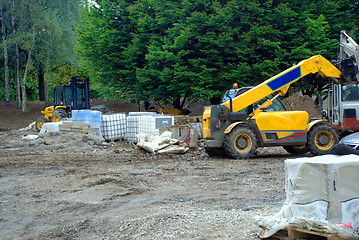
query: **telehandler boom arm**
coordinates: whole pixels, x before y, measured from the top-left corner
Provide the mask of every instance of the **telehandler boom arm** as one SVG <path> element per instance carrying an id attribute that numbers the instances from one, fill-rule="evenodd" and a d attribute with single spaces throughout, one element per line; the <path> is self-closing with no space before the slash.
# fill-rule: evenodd
<path id="1" fill-rule="evenodd" d="M 230 101 L 227 101 L 223 103 L 228 109 L 231 109 L 231 102 L 232 102 L 232 111 L 237 112 L 268 96 L 274 92 L 278 92 L 282 97 L 288 90 L 290 85 L 298 80 L 303 77 L 311 73 L 319 73 L 323 77 L 328 77 L 341 78 L 341 71 L 326 59 L 320 55 L 317 55 L 302 61 L 288 69 L 265 81 L 257 86 L 234 98 Z"/>

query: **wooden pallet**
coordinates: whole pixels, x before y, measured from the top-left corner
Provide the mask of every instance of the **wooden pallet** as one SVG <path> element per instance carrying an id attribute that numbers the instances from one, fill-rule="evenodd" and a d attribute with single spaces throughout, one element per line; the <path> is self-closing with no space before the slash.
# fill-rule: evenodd
<path id="1" fill-rule="evenodd" d="M 357 237 L 339 237 L 332 234 L 314 231 L 292 227 L 287 227 L 287 229 L 278 232 L 269 239 L 288 240 L 304 239 L 317 240 L 358 240 L 359 238 Z"/>

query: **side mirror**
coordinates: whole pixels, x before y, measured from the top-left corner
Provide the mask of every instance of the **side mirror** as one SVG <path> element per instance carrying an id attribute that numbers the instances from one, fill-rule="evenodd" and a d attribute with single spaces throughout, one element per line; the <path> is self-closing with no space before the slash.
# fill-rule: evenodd
<path id="1" fill-rule="evenodd" d="M 328 118 L 328 114 L 326 110 L 323 110 L 321 113 L 322 117 L 324 118 Z"/>

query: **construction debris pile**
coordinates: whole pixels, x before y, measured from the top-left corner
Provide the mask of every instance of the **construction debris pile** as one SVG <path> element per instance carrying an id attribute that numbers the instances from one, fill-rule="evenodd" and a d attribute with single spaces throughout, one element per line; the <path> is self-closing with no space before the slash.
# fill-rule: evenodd
<path id="1" fill-rule="evenodd" d="M 99 111 L 83 110 L 72 110 L 72 119 L 65 119 L 65 121 L 45 123 L 40 131 L 39 136 L 45 136 L 51 133 L 53 134 L 59 132 L 64 134 L 69 133 L 77 134 L 76 133 L 84 134 L 89 139 L 98 144 L 105 141 L 124 141 L 130 143 L 135 143 L 139 146 L 150 152 L 166 153 L 183 153 L 187 151 L 189 147 L 193 147 L 197 146 L 197 132 L 194 128 L 198 125 L 191 127 L 191 125 L 174 126 L 176 120 L 173 116 L 157 114 L 152 112 L 138 112 L 103 114 Z M 167 145 L 171 145 L 170 150 L 165 151 L 169 147 L 160 146 L 148 148 L 148 144 L 152 145 L 154 144 L 161 145 L 163 138 Z"/>

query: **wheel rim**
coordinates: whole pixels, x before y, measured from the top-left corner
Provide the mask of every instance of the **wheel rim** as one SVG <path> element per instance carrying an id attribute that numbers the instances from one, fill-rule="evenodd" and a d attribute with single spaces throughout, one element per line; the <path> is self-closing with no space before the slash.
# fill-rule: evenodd
<path id="1" fill-rule="evenodd" d="M 45 122 L 41 120 L 37 122 L 37 125 L 38 129 L 41 129 L 44 123 Z"/>
<path id="2" fill-rule="evenodd" d="M 252 145 L 252 140 L 250 136 L 248 134 L 244 133 L 239 133 L 235 139 L 235 147 L 238 152 L 247 152 L 251 149 Z"/>
<path id="3" fill-rule="evenodd" d="M 332 146 L 333 148 L 334 142 L 334 137 L 329 131 L 325 130 L 323 130 L 318 133 L 315 138 L 315 143 L 318 148 L 322 150 L 329 150 Z"/>
<path id="4" fill-rule="evenodd" d="M 53 122 L 59 122 L 59 116 L 58 115 L 54 115 L 53 118 Z"/>

